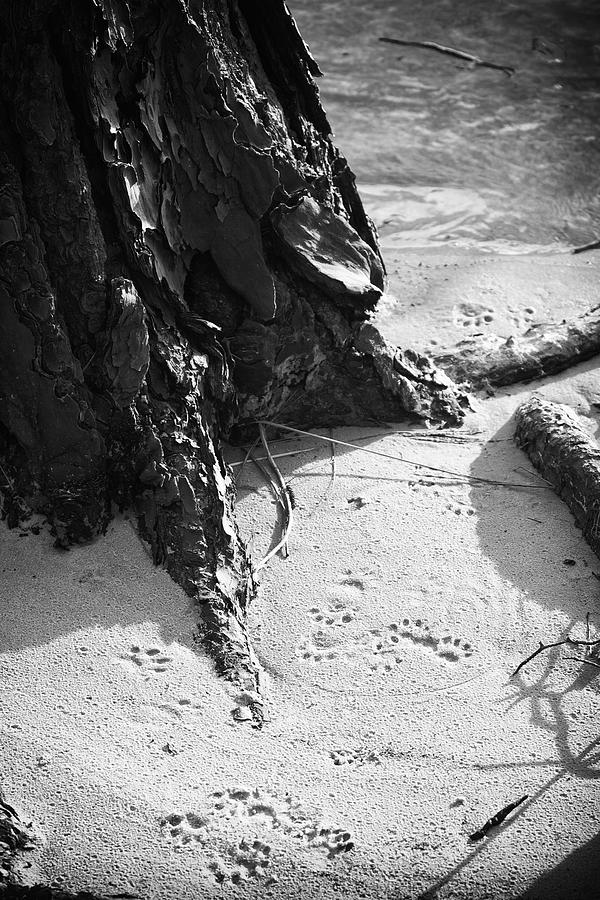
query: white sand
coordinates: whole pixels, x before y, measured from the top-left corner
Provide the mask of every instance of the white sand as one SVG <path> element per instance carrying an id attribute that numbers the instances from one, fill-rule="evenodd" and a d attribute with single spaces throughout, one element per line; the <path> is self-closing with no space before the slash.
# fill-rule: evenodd
<path id="1" fill-rule="evenodd" d="M 584 632 L 587 611 L 600 630 L 598 560 L 586 545 L 566 506 L 533 475 L 528 460 L 512 443 L 511 411 L 534 389 L 594 416 L 600 388 L 594 361 L 550 382 L 514 388 L 478 405 L 464 431 L 477 432 L 471 442 L 427 441 L 384 433 L 384 429 L 337 430 L 340 439 L 365 438 L 363 446 L 477 477 L 531 484 L 527 490 L 449 480 L 405 463 L 336 447 L 334 480 L 329 446 L 304 439 L 273 443 L 274 451 L 317 448 L 279 461 L 299 504 L 287 561 L 277 557 L 264 572 L 261 593 L 251 612 L 251 633 L 268 678 L 269 722 L 261 732 L 234 721 L 235 696 L 192 642 L 197 613 L 165 573 L 155 568 L 128 520 L 117 520 L 95 545 L 58 552 L 46 531 L 25 537 L 1 527 L 2 619 L 0 625 L 0 755 L 5 796 L 38 822 L 43 840 L 24 876 L 77 890 L 133 893 L 161 899 L 221 896 L 416 898 L 421 895 L 468 898 L 594 898 L 600 884 L 600 749 L 598 671 L 547 653 L 512 680 L 514 667 L 542 641 Z M 247 465 L 239 477 L 239 518 L 258 558 L 275 532 L 276 506 L 260 474 Z M 555 273 L 537 263 L 522 267 L 515 308 L 541 306 L 540 298 L 527 301 L 526 276 L 560 306 Z M 525 793 L 531 798 L 485 841 L 470 845 L 467 836 L 498 810 Z M 459 324 L 461 285 L 440 306 L 440 345 L 448 329 L 478 330 Z M 426 272 L 441 283 L 452 257 L 436 255 Z M 570 284 L 586 289 L 584 262 L 578 262 Z M 421 327 L 406 343 L 429 343 L 432 335 Z M 480 298 L 495 316 L 503 300 Z"/>

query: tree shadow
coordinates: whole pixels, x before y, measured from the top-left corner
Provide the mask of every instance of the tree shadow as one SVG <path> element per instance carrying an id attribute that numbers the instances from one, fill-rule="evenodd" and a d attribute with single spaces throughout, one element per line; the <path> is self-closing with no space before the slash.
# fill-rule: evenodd
<path id="1" fill-rule="evenodd" d="M 597 894 L 600 883 L 600 831 L 598 834 L 572 852 L 559 864 L 537 879 L 527 890 L 520 894 L 517 900 L 589 900 Z"/>
<path id="2" fill-rule="evenodd" d="M 149 550 L 139 537 L 133 523 L 121 516 L 110 523 L 106 535 L 87 545 L 76 546 L 67 551 L 56 549 L 47 527 L 42 526 L 38 535 L 25 526 L 10 530 L 5 526 L 0 527 L 0 577 L 2 581 L 2 615 L 0 619 L 0 654 L 45 645 L 64 636 L 91 629 L 104 630 L 155 622 L 165 644 L 177 641 L 190 645 L 197 618 L 190 601 L 165 571 L 155 566 Z"/>

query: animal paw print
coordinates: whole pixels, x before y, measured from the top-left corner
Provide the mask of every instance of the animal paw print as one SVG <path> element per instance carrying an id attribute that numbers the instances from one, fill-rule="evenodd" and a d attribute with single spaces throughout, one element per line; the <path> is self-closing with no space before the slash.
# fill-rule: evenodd
<path id="1" fill-rule="evenodd" d="M 255 818 L 256 821 L 306 842 L 311 849 L 325 850 L 329 859 L 341 852 L 347 852 L 354 847 L 350 832 L 322 825 L 314 820 L 303 810 L 300 802 L 287 795 L 283 799 L 256 789 L 251 790 L 245 787 L 216 792 L 212 795 L 213 803 L 212 815 L 221 819 L 238 821 L 243 818 Z"/>
<path id="2" fill-rule="evenodd" d="M 330 751 L 330 757 L 333 761 L 333 764 L 337 766 L 361 766 L 368 762 L 381 763 L 381 758 L 379 753 L 376 749 L 359 748 L 354 750 L 344 749 Z"/>
<path id="3" fill-rule="evenodd" d="M 494 319 L 494 309 L 475 303 L 463 303 L 454 308 L 454 321 L 455 325 L 463 328 L 486 327 L 490 325 Z"/>
<path id="4" fill-rule="evenodd" d="M 233 847 L 229 852 L 230 862 L 229 866 L 223 859 L 209 863 L 208 869 L 216 883 L 222 884 L 228 881 L 235 885 L 245 882 L 252 878 L 263 878 L 270 863 L 271 847 L 266 843 L 257 839 L 252 841 L 243 837 L 234 849 Z"/>
<path id="5" fill-rule="evenodd" d="M 389 672 L 393 670 L 395 666 L 403 662 L 404 657 L 400 651 L 400 644 L 401 642 L 397 624 L 392 624 L 382 629 L 373 629 L 368 633 L 369 649 L 371 658 L 370 667 L 372 671 L 380 671 Z"/>
<path id="6" fill-rule="evenodd" d="M 459 516 L 464 514 L 468 516 L 472 516 L 476 513 L 475 509 L 460 502 L 456 503 L 449 503 L 445 505 L 445 510 Z"/>
<path id="7" fill-rule="evenodd" d="M 348 608 L 344 602 L 339 601 L 329 605 L 324 610 L 317 607 L 310 608 L 309 613 L 312 620 L 322 628 L 323 626 L 332 627 L 346 625 L 350 624 L 354 618 L 354 614 Z"/>
<path id="8" fill-rule="evenodd" d="M 304 827 L 303 832 L 303 837 L 311 848 L 326 850 L 327 858 L 331 859 L 343 852 L 348 852 L 354 848 L 354 843 L 351 838 L 351 833 L 337 828 L 333 829 L 329 827 L 321 827 L 317 824 L 311 824 Z"/>
<path id="9" fill-rule="evenodd" d="M 521 309 L 517 307 L 509 306 L 508 311 L 510 315 L 510 322 L 519 328 L 523 328 L 525 326 L 529 326 L 534 322 L 536 310 L 532 307 L 528 307 Z"/>
<path id="10" fill-rule="evenodd" d="M 413 621 L 405 617 L 399 625 L 393 625 L 387 626 L 393 634 L 404 641 L 408 641 L 425 649 L 431 650 L 440 659 L 451 662 L 458 662 L 462 659 L 466 659 L 472 656 L 474 651 L 473 647 L 470 643 L 450 634 L 446 634 L 440 637 L 432 634 L 428 625 L 418 618 Z"/>
<path id="11" fill-rule="evenodd" d="M 296 648 L 296 655 L 301 659 L 309 663 L 320 663 L 324 661 L 332 661 L 346 656 L 351 655 L 351 651 L 347 648 L 337 643 L 335 636 L 324 631 L 317 631 L 310 636 L 302 639 L 298 644 Z"/>
<path id="12" fill-rule="evenodd" d="M 171 657 L 165 656 L 160 648 L 152 647 L 144 650 L 136 645 L 132 645 L 128 653 L 123 658 L 138 668 L 149 678 L 153 674 L 164 673 L 167 669 L 168 664 L 172 662 Z"/>
<path id="13" fill-rule="evenodd" d="M 195 843 L 206 844 L 209 837 L 209 823 L 207 819 L 199 816 L 195 813 L 189 812 L 184 814 L 173 813 L 161 821 L 161 828 L 168 828 L 170 836 L 177 849 Z"/>

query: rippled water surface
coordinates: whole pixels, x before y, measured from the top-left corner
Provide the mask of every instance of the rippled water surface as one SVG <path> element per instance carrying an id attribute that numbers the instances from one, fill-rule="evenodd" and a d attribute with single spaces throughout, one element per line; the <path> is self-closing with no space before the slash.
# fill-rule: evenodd
<path id="1" fill-rule="evenodd" d="M 462 2 L 440 0 L 291 0 L 290 5 L 303 35 L 326 75 L 318 83 L 338 144 L 357 174 L 364 201 L 377 222 L 384 245 L 401 247 L 435 245 L 444 242 L 507 252 L 559 248 L 584 243 L 600 235 L 600 0 L 469 0 Z M 380 36 L 440 43 L 516 69 L 514 76 L 481 67 L 473 68 L 452 57 L 416 47 L 399 47 L 377 41 Z"/>

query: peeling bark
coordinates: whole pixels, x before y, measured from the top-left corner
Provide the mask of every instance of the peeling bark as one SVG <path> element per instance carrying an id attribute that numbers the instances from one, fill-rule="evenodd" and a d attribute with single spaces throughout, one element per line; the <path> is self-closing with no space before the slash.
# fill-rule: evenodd
<path id="1" fill-rule="evenodd" d="M 584 427 L 581 421 L 569 407 L 551 402 L 538 397 L 533 397 L 517 408 L 515 441 L 528 455 L 534 465 L 562 499 L 567 503 L 586 540 L 596 554 L 600 557 L 600 448 Z"/>
<path id="2" fill-rule="evenodd" d="M 4 324 L 0 338 L 0 457 L 6 478 L 4 511 L 15 522 L 26 504 L 47 514 L 61 546 L 91 538 L 105 529 L 112 503 L 137 508 L 140 528 L 155 557 L 203 608 L 202 638 L 222 671 L 249 697 L 256 727 L 261 726 L 259 667 L 245 632 L 246 609 L 255 591 L 252 569 L 234 520 L 234 486 L 220 451 L 221 437 L 248 434 L 259 416 L 305 427 L 380 419 L 425 418 L 449 424 L 461 422 L 466 397 L 424 356 L 388 347 L 368 320 L 386 281 L 375 230 L 365 213 L 350 168 L 333 145 L 314 79 L 320 73 L 282 0 L 207 0 L 193 5 L 182 0 L 9 0 L 2 28 L 0 107 L 0 297 Z"/>
<path id="3" fill-rule="evenodd" d="M 487 335 L 462 341 L 450 352 L 437 356 L 435 361 L 447 374 L 458 382 L 465 383 L 476 389 L 483 389 L 539 379 L 562 371 L 600 353 L 600 306 L 596 306 L 570 321 L 537 324 L 528 329 L 523 336 L 510 337 L 506 340 L 494 335 Z"/>

